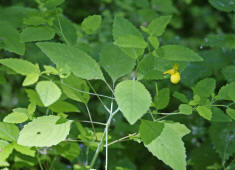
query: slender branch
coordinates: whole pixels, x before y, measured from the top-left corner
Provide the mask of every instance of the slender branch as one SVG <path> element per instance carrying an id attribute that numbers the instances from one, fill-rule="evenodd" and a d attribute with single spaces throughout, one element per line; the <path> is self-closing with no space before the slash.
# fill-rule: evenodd
<path id="1" fill-rule="evenodd" d="M 90 111 L 87 104 L 85 104 L 88 114 L 91 124 L 94 134 L 94 135 L 97 141 L 97 137 L 95 128 L 93 122 Z"/>
<path id="2" fill-rule="evenodd" d="M 116 140 L 111 142 L 111 143 L 105 145 L 104 147 L 106 147 L 116 143 L 121 142 L 124 140 L 129 138 L 130 137 L 135 136 L 138 134 L 136 133 L 132 133 L 134 134 L 129 134 L 129 135 Z"/>
<path id="3" fill-rule="evenodd" d="M 94 124 L 106 126 L 106 124 L 105 123 L 93 121 L 93 122 L 85 120 L 75 120 L 79 122 L 89 123 L 93 123 Z"/>
<path id="4" fill-rule="evenodd" d="M 44 170 L 43 165 L 42 167 L 41 161 L 39 157 L 39 152 L 37 151 L 36 157 L 39 164 L 40 169 L 43 170 Z"/>

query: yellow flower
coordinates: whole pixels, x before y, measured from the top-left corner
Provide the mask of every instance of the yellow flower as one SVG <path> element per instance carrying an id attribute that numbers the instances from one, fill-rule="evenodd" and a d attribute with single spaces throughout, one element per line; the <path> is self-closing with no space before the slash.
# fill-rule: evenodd
<path id="1" fill-rule="evenodd" d="M 179 65 L 175 64 L 172 69 L 170 69 L 164 72 L 163 74 L 170 74 L 171 75 L 170 79 L 171 83 L 176 84 L 180 81 L 180 73 L 178 71 L 178 66 Z"/>

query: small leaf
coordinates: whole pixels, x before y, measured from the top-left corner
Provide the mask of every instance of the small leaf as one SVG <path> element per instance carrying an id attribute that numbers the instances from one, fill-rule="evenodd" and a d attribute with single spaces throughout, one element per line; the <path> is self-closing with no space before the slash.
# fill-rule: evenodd
<path id="1" fill-rule="evenodd" d="M 169 103 L 170 99 L 170 92 L 169 88 L 164 88 L 160 90 L 159 89 L 158 95 L 157 93 L 155 97 L 154 98 L 154 102 L 153 100 L 154 105 L 158 110 L 162 110 L 162 109 L 166 108 Z"/>
<path id="2" fill-rule="evenodd" d="M 56 124 L 56 123 L 60 118 L 59 116 L 55 116 L 51 115 L 52 116 L 45 116 L 39 117 L 26 125 L 24 127 L 20 132 L 19 137 L 17 143 L 24 146 L 48 147 L 53 145 L 56 145 L 62 141 L 65 140 L 70 130 L 70 125 L 72 121 L 68 121 L 64 123 Z"/>
<path id="3" fill-rule="evenodd" d="M 156 36 L 160 36 L 164 33 L 166 28 L 170 21 L 172 17 L 173 16 L 161 16 L 155 19 L 149 24 L 147 28 L 149 31 L 151 35 Z"/>
<path id="4" fill-rule="evenodd" d="M 146 120 L 142 120 L 141 123 L 139 131 L 140 132 L 140 136 L 145 145 L 149 144 L 160 135 L 164 127 L 164 124 L 159 122 L 154 122 Z"/>
<path id="5" fill-rule="evenodd" d="M 28 86 L 33 84 L 37 82 L 39 78 L 39 74 L 35 73 L 30 73 L 32 74 L 28 74 L 25 78 L 22 85 L 24 86 Z"/>
<path id="6" fill-rule="evenodd" d="M 115 98 L 119 107 L 122 112 L 124 116 L 130 124 L 133 124 L 145 114 L 149 108 L 151 104 L 151 97 L 148 91 L 144 86 L 144 85 L 137 81 L 129 80 L 125 80 L 117 85 L 115 89 Z"/>
<path id="7" fill-rule="evenodd" d="M 37 66 L 26 60 L 14 58 L 8 58 L 6 59 L 0 59 L 0 63 L 7 67 L 8 67 L 18 73 L 22 75 L 26 75 L 34 73 L 38 73 L 39 71 L 37 67 Z"/>
<path id="8" fill-rule="evenodd" d="M 180 113 L 188 115 L 192 114 L 192 106 L 185 104 L 181 104 L 179 107 L 179 109 Z"/>
<path id="9" fill-rule="evenodd" d="M 212 112 L 210 108 L 205 106 L 198 106 L 196 109 L 199 115 L 208 120 L 211 120 L 212 116 Z"/>
<path id="10" fill-rule="evenodd" d="M 227 67 L 223 68 L 222 72 L 225 78 L 228 82 L 235 82 L 235 75 L 234 77 L 235 73 L 235 66 L 233 65 L 228 65 L 230 66 L 225 66 Z"/>
<path id="11" fill-rule="evenodd" d="M 0 139 L 3 139 L 9 141 L 16 141 L 18 137 L 19 131 L 18 127 L 16 125 L 2 122 L 0 122 Z"/>
<path id="12" fill-rule="evenodd" d="M 216 122 L 230 122 L 232 121 L 229 116 L 228 116 L 223 112 L 224 111 L 217 107 L 213 107 L 211 108 L 212 112 L 212 116 L 211 121 Z"/>
<path id="13" fill-rule="evenodd" d="M 9 157 L 13 150 L 14 149 L 13 144 L 9 144 L 3 147 L 1 152 L 0 153 L 0 164 L 3 160 L 4 161 Z"/>
<path id="14" fill-rule="evenodd" d="M 226 111 L 227 114 L 234 120 L 235 120 L 235 109 L 227 108 Z"/>
<path id="15" fill-rule="evenodd" d="M 99 15 L 92 15 L 87 17 L 83 20 L 82 25 L 82 29 L 88 34 L 93 34 L 100 26 L 102 21 L 102 17 Z"/>
<path id="16" fill-rule="evenodd" d="M 36 86 L 36 90 L 42 102 L 46 107 L 54 103 L 59 99 L 61 95 L 61 91 L 58 86 L 54 83 L 50 81 L 41 81 L 39 82 L 38 82 Z"/>
<path id="17" fill-rule="evenodd" d="M 29 147 L 23 146 L 16 143 L 14 143 L 14 149 L 19 152 L 25 155 L 33 157 L 35 156 L 36 151 Z"/>
<path id="18" fill-rule="evenodd" d="M 190 49 L 183 46 L 177 45 L 164 45 L 157 50 L 157 54 L 161 57 L 168 60 L 173 61 L 179 61 L 196 62 L 203 61 L 203 58 L 201 57 L 196 53 Z"/>
<path id="19" fill-rule="evenodd" d="M 173 97 L 177 98 L 179 100 L 183 103 L 188 103 L 188 98 L 185 96 L 186 95 L 177 91 L 176 90 L 173 94 Z"/>
<path id="20" fill-rule="evenodd" d="M 235 101 L 235 91 L 234 93 L 235 86 L 235 82 L 231 82 L 233 83 L 227 84 L 221 87 L 218 94 L 215 98 L 218 100 L 230 100 Z"/>
<path id="21" fill-rule="evenodd" d="M 114 44 L 120 47 L 129 48 L 143 48 L 143 49 L 147 47 L 147 44 L 142 37 L 137 36 L 133 35 L 126 35 L 124 36 L 119 37 L 115 40 Z"/>
<path id="22" fill-rule="evenodd" d="M 215 79 L 211 78 L 206 78 L 202 80 L 197 83 L 194 90 L 195 94 L 196 94 L 201 97 L 208 97 L 213 94 L 216 86 L 216 82 Z"/>
<path id="23" fill-rule="evenodd" d="M 9 114 L 5 117 L 4 117 L 3 121 L 7 123 L 22 123 L 28 120 L 27 111 L 27 109 L 23 108 L 16 108 L 18 109 L 13 109 L 13 112 Z"/>
<path id="24" fill-rule="evenodd" d="M 80 110 L 74 105 L 65 101 L 57 101 L 57 102 L 49 106 L 50 109 L 54 112 L 59 113 L 74 112 L 80 112 Z"/>

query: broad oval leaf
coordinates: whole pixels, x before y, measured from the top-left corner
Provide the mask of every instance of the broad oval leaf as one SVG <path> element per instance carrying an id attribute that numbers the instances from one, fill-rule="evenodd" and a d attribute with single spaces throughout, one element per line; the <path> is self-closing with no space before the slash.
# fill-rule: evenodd
<path id="1" fill-rule="evenodd" d="M 69 133 L 70 129 L 70 125 L 73 121 L 68 121 L 63 123 L 57 124 L 57 121 L 61 118 L 58 116 L 50 115 L 52 116 L 45 116 L 39 117 L 26 125 L 24 127 L 20 132 L 19 137 L 17 143 L 24 146 L 31 146 L 44 147 L 48 147 L 54 145 L 55 145 L 66 139 L 66 138 Z"/>
<path id="2" fill-rule="evenodd" d="M 145 114 L 149 108 L 151 104 L 151 97 L 148 91 L 144 86 L 144 85 L 137 81 L 131 80 L 125 80 L 116 86 L 114 95 L 118 105 L 124 116 L 130 124 L 133 124 Z"/>
<path id="3" fill-rule="evenodd" d="M 61 95 L 61 91 L 59 87 L 54 83 L 51 81 L 42 81 L 38 82 L 36 86 L 36 90 L 42 102 L 46 107 L 49 106 L 54 103 L 59 99 Z"/>

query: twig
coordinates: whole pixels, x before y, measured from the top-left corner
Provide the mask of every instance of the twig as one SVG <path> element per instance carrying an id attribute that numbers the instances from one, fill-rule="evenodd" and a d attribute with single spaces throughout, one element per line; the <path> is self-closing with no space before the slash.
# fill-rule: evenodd
<path id="1" fill-rule="evenodd" d="M 104 147 L 105 147 L 109 146 L 118 142 L 121 142 L 126 139 L 132 136 L 136 136 L 138 134 L 136 133 L 132 133 L 134 134 L 129 134 L 129 135 L 121 138 L 117 140 L 113 141 L 110 143 L 105 145 Z"/>
<path id="2" fill-rule="evenodd" d="M 85 104 L 88 114 L 91 124 L 92 128 L 94 132 L 94 135 L 97 141 L 96 129 L 95 131 L 95 129 L 91 115 L 90 111 L 87 104 Z"/>
<path id="3" fill-rule="evenodd" d="M 75 120 L 79 122 L 89 123 L 93 123 L 94 124 L 106 126 L 106 124 L 101 122 L 97 122 L 93 121 L 93 122 L 86 120 Z"/>

